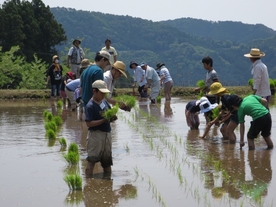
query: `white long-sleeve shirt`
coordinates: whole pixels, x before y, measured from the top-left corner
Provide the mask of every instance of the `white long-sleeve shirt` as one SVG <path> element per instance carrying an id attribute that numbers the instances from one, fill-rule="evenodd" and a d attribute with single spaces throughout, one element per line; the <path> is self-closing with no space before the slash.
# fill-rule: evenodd
<path id="1" fill-rule="evenodd" d="M 267 69 L 267 66 L 259 59 L 260 60 L 256 60 L 252 65 L 253 66 L 252 71 L 253 78 L 254 84 L 253 89 L 256 89 L 256 95 L 263 97 L 270 96 L 271 94 L 270 86 L 269 77 Z"/>

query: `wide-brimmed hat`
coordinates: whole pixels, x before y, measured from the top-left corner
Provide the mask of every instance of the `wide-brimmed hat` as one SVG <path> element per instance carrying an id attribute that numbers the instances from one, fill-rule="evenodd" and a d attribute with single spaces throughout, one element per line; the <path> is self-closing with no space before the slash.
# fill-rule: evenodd
<path id="1" fill-rule="evenodd" d="M 96 81 L 92 83 L 92 88 L 96 88 L 103 93 L 107 93 L 111 92 L 107 89 L 107 84 L 102 80 L 96 80 Z"/>
<path id="2" fill-rule="evenodd" d="M 201 97 L 199 101 L 198 99 L 196 102 L 196 106 L 197 105 L 205 101 L 208 101 L 208 98 L 206 97 Z"/>
<path id="3" fill-rule="evenodd" d="M 211 104 L 208 100 L 206 101 L 202 101 L 204 102 L 200 103 L 199 108 L 200 106 L 200 113 L 204 113 L 209 111 L 213 109 L 219 105 L 217 103 Z"/>
<path id="4" fill-rule="evenodd" d="M 140 65 L 142 67 L 146 65 L 148 63 L 144 62 L 141 62 Z"/>
<path id="5" fill-rule="evenodd" d="M 125 74 L 126 65 L 121 61 L 117 61 L 111 66 L 118 70 L 126 77 L 127 77 L 126 72 Z"/>
<path id="6" fill-rule="evenodd" d="M 266 55 L 265 54 L 264 52 L 259 52 L 261 51 L 257 48 L 252 48 L 250 52 L 251 53 L 245 54 L 244 55 L 245 57 L 252 58 L 260 58 Z"/>
<path id="7" fill-rule="evenodd" d="M 55 60 L 55 59 L 59 59 L 60 58 L 56 55 L 55 54 L 52 58 L 52 62 L 56 61 Z"/>
<path id="8" fill-rule="evenodd" d="M 217 82 L 214 82 L 210 87 L 210 92 L 207 94 L 214 95 L 227 91 L 227 89 L 223 87 L 222 87 L 221 83 Z"/>
<path id="9" fill-rule="evenodd" d="M 133 68 L 131 67 L 133 63 L 135 65 L 138 66 L 138 65 L 139 64 L 134 61 L 131 61 L 129 65 L 129 68 Z"/>
<path id="10" fill-rule="evenodd" d="M 81 41 L 77 39 L 76 38 L 73 42 L 73 44 L 77 41 L 78 41 L 80 45 L 81 43 Z"/>
<path id="11" fill-rule="evenodd" d="M 89 60 L 90 59 L 83 59 L 81 62 L 80 68 L 81 67 L 82 68 L 87 67 L 92 64 Z"/>
<path id="12" fill-rule="evenodd" d="M 156 65 L 156 69 L 157 69 L 165 65 L 165 64 L 160 62 Z"/>

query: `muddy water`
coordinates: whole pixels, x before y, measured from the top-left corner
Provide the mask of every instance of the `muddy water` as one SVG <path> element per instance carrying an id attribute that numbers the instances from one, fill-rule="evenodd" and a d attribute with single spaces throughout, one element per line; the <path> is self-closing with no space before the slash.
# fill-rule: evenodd
<path id="1" fill-rule="evenodd" d="M 42 113 L 46 110 L 57 113 L 56 107 L 52 107 L 51 103 L 40 101 L 24 101 L 0 102 L 0 206 L 41 206 L 53 206 L 57 207 L 68 206 L 84 206 L 88 207 L 97 206 L 120 206 L 124 207 L 159 206 L 274 206 L 274 196 L 276 187 L 275 176 L 276 163 L 272 161 L 276 159 L 275 150 L 265 150 L 265 145 L 261 137 L 256 140 L 256 151 L 248 151 L 247 144 L 243 150 L 239 150 L 239 143 L 229 144 L 222 139 L 218 128 L 212 128 L 207 138 L 203 140 L 197 137 L 204 131 L 204 120 L 201 115 L 200 131 L 190 131 L 186 125 L 184 114 L 184 108 L 187 101 L 175 98 L 169 104 L 162 101 L 161 105 L 151 106 L 145 101 L 138 102 L 137 109 L 130 112 L 120 112 L 118 120 L 112 124 L 113 148 L 113 172 L 110 180 L 102 179 L 102 171 L 100 166 L 96 166 L 94 179 L 86 179 L 83 174 L 86 162 L 85 141 L 87 133 L 87 129 L 84 122 L 80 120 L 77 112 L 62 110 L 61 115 L 63 124 L 58 134 L 58 138 L 65 137 L 68 143 L 76 142 L 79 146 L 81 160 L 78 166 L 68 166 L 64 158 L 59 142 L 51 142 L 46 138 Z M 69 172 L 77 172 L 83 177 L 83 191 L 70 192 L 68 187 L 62 178 Z M 273 118 L 272 139 L 276 133 L 276 124 L 274 119 L 276 112 L 276 107 L 271 107 L 271 113 Z M 248 129 L 250 118 L 246 118 L 246 129 Z"/>

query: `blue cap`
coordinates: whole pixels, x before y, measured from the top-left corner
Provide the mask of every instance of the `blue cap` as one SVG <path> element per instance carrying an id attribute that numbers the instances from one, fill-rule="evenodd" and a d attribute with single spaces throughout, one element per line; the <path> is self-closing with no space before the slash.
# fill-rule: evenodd
<path id="1" fill-rule="evenodd" d="M 140 65 L 142 67 L 147 64 L 145 62 L 141 62 Z"/>

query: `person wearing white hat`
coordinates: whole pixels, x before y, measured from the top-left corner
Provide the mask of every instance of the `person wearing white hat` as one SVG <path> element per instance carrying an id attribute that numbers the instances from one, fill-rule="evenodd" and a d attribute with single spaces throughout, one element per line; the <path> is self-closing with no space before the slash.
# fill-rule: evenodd
<path id="1" fill-rule="evenodd" d="M 197 130 L 200 123 L 198 113 L 199 115 L 200 110 L 199 106 L 201 102 L 207 101 L 209 100 L 205 97 L 201 97 L 200 100 L 193 100 L 188 102 L 185 108 L 185 112 L 186 120 L 187 125 L 189 126 L 191 130 Z"/>
<path id="2" fill-rule="evenodd" d="M 271 94 L 269 78 L 267 67 L 261 60 L 261 58 L 265 56 L 265 53 L 260 51 L 258 48 L 252 48 L 249 54 L 244 54 L 245 57 L 250 58 L 250 60 L 252 63 L 252 68 L 251 73 L 253 76 L 253 94 L 256 95 L 261 96 L 261 97 L 266 99 L 267 101 L 267 107 L 266 105 L 267 109 L 269 104 Z"/>
<path id="3" fill-rule="evenodd" d="M 111 131 L 111 127 L 110 122 L 114 121 L 117 119 L 116 115 L 111 118 L 111 120 L 106 120 L 102 115 L 103 112 L 111 108 L 108 103 L 105 99 L 106 94 L 110 92 L 107 87 L 106 83 L 102 80 L 97 80 L 92 84 L 93 96 L 86 105 L 85 112 L 85 121 L 88 128 L 88 132 L 86 142 L 87 154 L 87 165 L 85 171 L 86 177 L 93 177 L 93 173 L 94 167 L 97 162 L 101 162 L 101 165 L 106 176 L 111 176 L 111 166 L 113 165 L 112 156 L 112 148 Z"/>
<path id="4" fill-rule="evenodd" d="M 210 118 L 208 117 L 212 117 L 212 110 L 216 108 L 218 105 L 217 103 L 211 104 L 208 99 L 207 101 L 205 101 L 201 102 L 199 106 L 200 110 L 200 113 L 204 113 L 204 115 L 207 121 L 206 123 L 206 127 L 203 135 L 198 137 L 203 138 L 206 136 L 210 129 L 212 125 L 211 125 L 208 123 L 213 120 L 209 120 Z"/>

